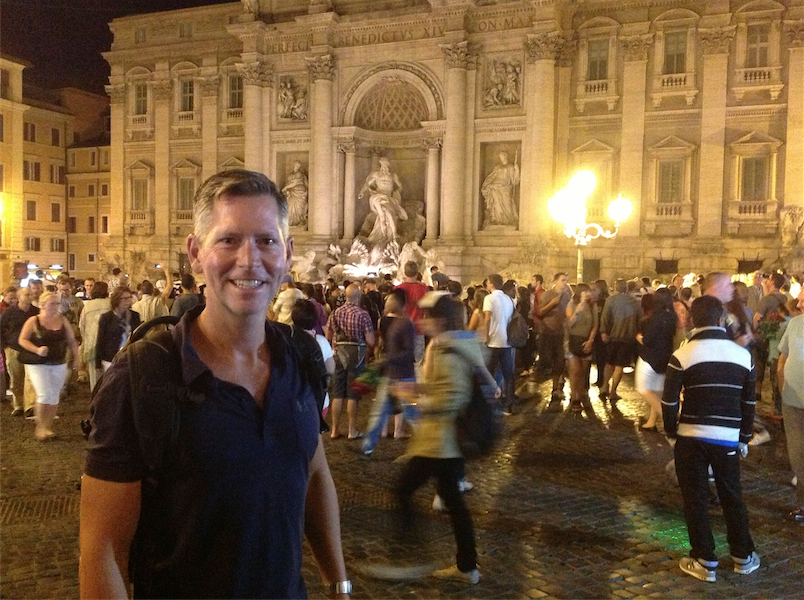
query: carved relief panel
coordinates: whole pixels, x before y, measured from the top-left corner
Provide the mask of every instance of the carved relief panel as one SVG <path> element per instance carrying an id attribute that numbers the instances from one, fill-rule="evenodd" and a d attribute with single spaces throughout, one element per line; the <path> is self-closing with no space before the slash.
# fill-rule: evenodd
<path id="1" fill-rule="evenodd" d="M 518 56 L 501 56 L 489 56 L 484 62 L 482 85 L 482 105 L 485 110 L 509 107 L 520 107 L 523 88 L 523 76 L 522 59 Z"/>
<path id="2" fill-rule="evenodd" d="M 277 115 L 280 122 L 302 122 L 308 120 L 309 98 L 309 90 L 307 77 L 302 75 L 282 75 L 279 80 L 279 85 L 277 95 Z"/>

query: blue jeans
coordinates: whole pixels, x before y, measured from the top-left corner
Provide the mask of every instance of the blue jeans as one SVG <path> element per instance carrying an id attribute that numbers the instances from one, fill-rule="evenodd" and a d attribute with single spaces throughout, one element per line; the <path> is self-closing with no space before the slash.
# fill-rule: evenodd
<path id="1" fill-rule="evenodd" d="M 394 398 L 388 391 L 390 386 L 397 381 L 406 382 L 415 382 L 416 378 L 406 378 L 399 380 L 393 380 L 387 377 L 382 377 L 378 385 L 376 395 L 372 405 L 369 423 L 369 430 L 367 433 L 363 447 L 364 451 L 372 451 L 377 444 L 379 440 L 381 432 L 387 421 L 392 416 L 394 409 Z M 404 404 L 404 410 L 406 419 L 413 420 L 413 412 L 410 407 Z"/>
<path id="2" fill-rule="evenodd" d="M 515 386 L 514 381 L 514 356 L 510 347 L 504 348 L 495 348 L 489 347 L 488 370 L 494 375 L 499 365 L 503 378 L 503 384 L 501 387 L 503 393 L 501 401 L 504 408 L 510 408 L 514 401 Z"/>

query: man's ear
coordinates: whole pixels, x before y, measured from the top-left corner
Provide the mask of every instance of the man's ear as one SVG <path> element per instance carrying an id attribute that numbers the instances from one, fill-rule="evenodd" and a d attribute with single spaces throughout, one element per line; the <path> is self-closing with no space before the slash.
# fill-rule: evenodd
<path id="1" fill-rule="evenodd" d="M 188 252 L 188 258 L 193 272 L 198 273 L 203 273 L 199 256 L 201 249 L 200 240 L 193 234 L 188 235 L 186 243 Z"/>

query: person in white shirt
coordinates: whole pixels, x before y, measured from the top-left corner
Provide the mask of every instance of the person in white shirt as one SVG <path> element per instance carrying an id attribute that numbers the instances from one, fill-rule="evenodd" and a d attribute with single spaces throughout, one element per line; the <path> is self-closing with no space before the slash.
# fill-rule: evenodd
<path id="1" fill-rule="evenodd" d="M 291 315 L 293 307 L 296 301 L 304 298 L 303 293 L 295 285 L 293 279 L 290 275 L 284 275 L 281 281 L 280 290 L 275 299 L 269 314 L 269 319 L 288 325 L 292 325 L 293 321 Z"/>
<path id="2" fill-rule="evenodd" d="M 483 310 L 485 318 L 485 330 L 484 341 L 489 350 L 487 366 L 489 371 L 494 374 L 499 366 L 503 377 L 503 394 L 501 400 L 505 414 L 512 414 L 514 399 L 514 363 L 508 340 L 507 328 L 515 308 L 514 301 L 502 291 L 503 283 L 501 275 L 493 274 L 488 277 L 487 289 L 491 292 L 483 301 Z"/>

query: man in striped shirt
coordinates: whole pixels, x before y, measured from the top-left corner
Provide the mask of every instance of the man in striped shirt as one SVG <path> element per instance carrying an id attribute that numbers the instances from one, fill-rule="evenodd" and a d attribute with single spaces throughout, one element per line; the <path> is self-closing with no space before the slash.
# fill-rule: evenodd
<path id="1" fill-rule="evenodd" d="M 761 565 L 749 531 L 747 510 L 742 500 L 739 460 L 747 455 L 755 408 L 755 372 L 750 352 L 730 340 L 724 327 L 722 303 L 715 297 L 706 295 L 694 300 L 691 310 L 694 327 L 689 342 L 674 353 L 668 365 L 662 405 L 665 431 L 674 448 L 676 470 L 681 491 L 691 548 L 690 556 L 680 559 L 681 570 L 703 581 L 715 582 L 718 561 L 708 515 L 708 466 L 711 465 L 726 522 L 727 534 L 735 572 L 748 575 Z M 684 402 L 679 415 L 680 397 L 683 389 Z"/>

